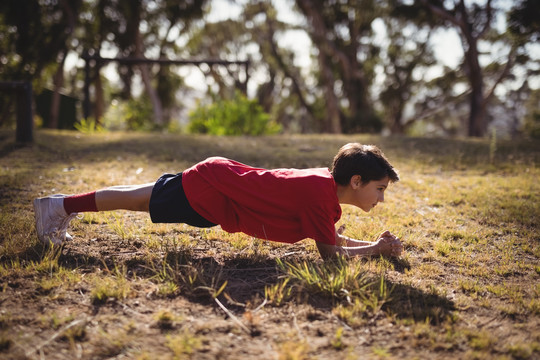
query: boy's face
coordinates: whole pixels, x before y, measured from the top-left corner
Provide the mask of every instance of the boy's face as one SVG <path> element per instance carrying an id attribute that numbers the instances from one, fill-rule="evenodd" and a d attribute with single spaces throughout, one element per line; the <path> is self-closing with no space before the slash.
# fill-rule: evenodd
<path id="1" fill-rule="evenodd" d="M 375 180 L 370 182 L 366 184 L 362 184 L 360 176 L 355 175 L 351 180 L 351 185 L 354 191 L 354 201 L 356 206 L 360 208 L 366 212 L 368 212 L 380 202 L 384 202 L 384 192 L 388 186 L 389 182 L 388 176 L 380 180 Z"/>

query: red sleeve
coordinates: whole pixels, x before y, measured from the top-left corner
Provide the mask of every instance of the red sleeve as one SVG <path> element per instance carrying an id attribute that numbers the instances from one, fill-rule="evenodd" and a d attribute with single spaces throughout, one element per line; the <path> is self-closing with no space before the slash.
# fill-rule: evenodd
<path id="1" fill-rule="evenodd" d="M 301 225 L 306 238 L 310 238 L 316 241 L 330 245 L 335 245 L 336 242 L 335 237 L 335 225 L 332 219 L 329 215 L 329 211 L 331 210 L 323 206 L 314 206 L 310 207 L 300 214 Z"/>

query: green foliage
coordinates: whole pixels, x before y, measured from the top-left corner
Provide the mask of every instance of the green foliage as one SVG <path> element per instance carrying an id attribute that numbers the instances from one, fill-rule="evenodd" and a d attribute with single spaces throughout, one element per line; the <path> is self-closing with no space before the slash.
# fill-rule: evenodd
<path id="1" fill-rule="evenodd" d="M 152 106 L 149 100 L 145 98 L 141 99 L 133 99 L 127 102 L 125 108 L 125 117 L 126 125 L 128 130 L 150 130 L 153 126 L 153 120 L 152 122 L 153 115 L 152 110 Z"/>
<path id="2" fill-rule="evenodd" d="M 233 100 L 220 100 L 208 106 L 201 106 L 194 110 L 190 115 L 190 123 L 187 132 L 217 135 L 256 135 L 273 134 L 277 133 L 282 129 L 279 125 L 271 121 L 269 115 L 265 113 L 256 100 L 250 100 L 237 91 Z"/>
<path id="3" fill-rule="evenodd" d="M 540 90 L 533 90 L 531 93 L 526 105 L 527 111 L 528 112 L 524 120 L 524 132 L 529 136 L 534 139 L 540 139 L 540 110 L 538 107 L 538 103 L 540 100 Z"/>
<path id="4" fill-rule="evenodd" d="M 526 40 L 534 42 L 540 39 L 540 22 L 537 14 L 540 12 L 540 2 L 533 0 L 523 0 L 515 3 L 519 3 L 510 11 L 508 18 L 509 22 L 509 29 L 512 34 L 522 37 Z"/>
<path id="5" fill-rule="evenodd" d="M 60 4 L 60 2 L 32 0 L 21 2 L 14 0 L 5 0 L 0 3 L 0 32 L 2 36 L 0 40 L 0 53 L 3 59 L 0 74 L 0 80 L 35 80 L 39 82 L 42 72 L 47 65 L 57 63 L 59 54 L 66 48 L 65 44 L 72 30 L 70 21 L 82 2 L 81 0 L 76 0 Z"/>
<path id="6" fill-rule="evenodd" d="M 128 101 L 113 101 L 113 102 L 105 114 L 103 120 L 103 125 L 106 129 L 111 130 L 146 131 L 154 129 L 152 106 L 147 97 L 142 97 L 138 99 L 132 99 Z"/>
<path id="7" fill-rule="evenodd" d="M 79 122 L 74 124 L 75 129 L 85 134 L 89 134 L 101 132 L 105 131 L 104 127 L 100 124 L 94 119 L 94 118 L 90 117 L 87 119 L 82 118 Z"/>

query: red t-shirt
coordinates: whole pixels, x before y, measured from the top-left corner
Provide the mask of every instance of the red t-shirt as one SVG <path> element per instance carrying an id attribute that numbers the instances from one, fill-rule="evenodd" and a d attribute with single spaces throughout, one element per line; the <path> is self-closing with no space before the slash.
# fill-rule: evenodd
<path id="1" fill-rule="evenodd" d="M 182 182 L 187 199 L 195 211 L 208 220 L 221 226 L 227 232 L 242 232 L 257 238 L 289 243 L 293 243 L 306 238 L 311 238 L 319 242 L 335 245 L 335 224 L 341 216 L 341 209 L 337 196 L 337 187 L 329 170 L 325 168 L 309 169 L 278 169 L 270 170 L 251 167 L 235 161 L 219 157 L 212 157 L 191 167 L 183 172 Z"/>

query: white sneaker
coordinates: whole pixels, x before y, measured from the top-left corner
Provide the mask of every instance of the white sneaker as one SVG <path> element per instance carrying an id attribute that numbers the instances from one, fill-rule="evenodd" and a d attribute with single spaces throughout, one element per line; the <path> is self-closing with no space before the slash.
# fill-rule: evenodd
<path id="1" fill-rule="evenodd" d="M 70 221 L 78 215 L 77 213 L 67 214 L 64 208 L 63 203 L 65 195 L 58 194 L 52 196 L 35 199 L 33 203 L 34 207 L 37 234 L 40 241 L 47 244 L 52 243 L 57 245 L 61 244 L 64 240 L 72 240 L 72 237 L 66 232 Z"/>
<path id="2" fill-rule="evenodd" d="M 66 197 L 68 195 L 60 194 L 55 194 L 50 196 L 50 197 L 57 198 L 62 198 L 62 199 Z M 66 231 L 65 240 L 71 242 L 69 241 L 73 241 L 73 237 Z M 76 216 L 80 215 L 77 212 Z M 81 214 L 80 214 L 81 216 L 83 215 Z M 62 205 L 63 207 L 63 202 Z"/>

